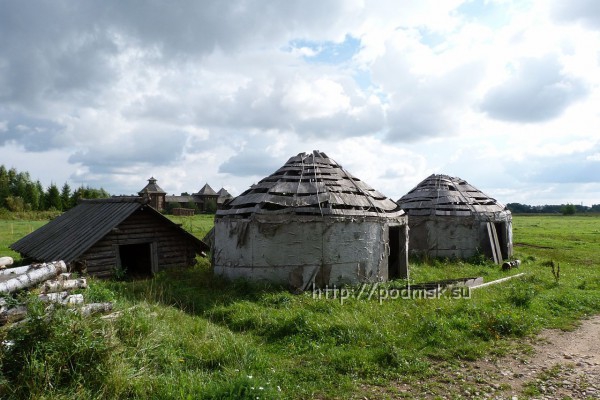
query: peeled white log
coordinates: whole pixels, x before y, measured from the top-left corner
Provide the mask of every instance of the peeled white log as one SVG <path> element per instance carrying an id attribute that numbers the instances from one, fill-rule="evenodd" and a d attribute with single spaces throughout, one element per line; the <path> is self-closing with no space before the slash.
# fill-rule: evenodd
<path id="1" fill-rule="evenodd" d="M 40 300 L 44 302 L 64 304 L 67 305 L 76 305 L 84 303 L 84 298 L 83 294 L 79 294 L 69 295 L 69 293 L 65 291 L 61 292 L 57 292 L 45 294 L 41 294 L 38 296 Z"/>
<path id="2" fill-rule="evenodd" d="M 28 272 L 31 267 L 32 269 L 32 265 L 26 265 L 28 266 L 14 267 L 15 268 L 0 269 L 0 276 L 13 275 L 19 275 Z"/>
<path id="3" fill-rule="evenodd" d="M 6 256 L 4 257 L 0 257 L 0 268 L 4 268 L 8 265 L 12 265 L 14 261 L 12 257 Z"/>
<path id="4" fill-rule="evenodd" d="M 111 311 L 113 307 L 113 303 L 91 303 L 81 307 L 79 310 L 82 315 L 87 316 L 95 313 Z"/>
<path id="5" fill-rule="evenodd" d="M 43 284 L 41 289 L 43 293 L 49 293 L 61 291 L 65 290 L 69 290 L 83 288 L 87 288 L 87 281 L 84 277 L 79 279 L 65 280 L 57 280 L 47 281 Z"/>
<path id="6" fill-rule="evenodd" d="M 48 279 L 52 278 L 67 270 L 66 265 L 62 260 L 49 263 L 43 264 L 37 268 L 28 270 L 27 272 L 16 277 L 0 283 L 0 294 L 5 293 L 10 293 L 33 286 Z"/>
<path id="7" fill-rule="evenodd" d="M 57 279 L 60 280 L 69 280 L 71 278 L 72 274 L 73 273 L 66 272 L 68 273 L 62 273 L 58 275 Z"/>
<path id="8" fill-rule="evenodd" d="M 26 273 L 30 271 L 30 270 L 34 270 L 44 266 L 45 265 L 47 265 L 43 263 L 35 263 L 37 264 L 33 264 L 17 267 L 12 268 L 0 269 L 0 276 L 13 275 L 18 275 Z M 63 273 L 69 277 L 70 277 L 70 273 Z M 63 275 L 64 274 L 60 274 L 59 276 Z"/>
<path id="9" fill-rule="evenodd" d="M 67 297 L 69 295 L 67 291 L 61 291 L 63 292 L 58 292 L 43 294 L 41 294 L 37 297 L 43 302 L 62 303 Z"/>
<path id="10" fill-rule="evenodd" d="M 76 295 L 71 295 L 67 296 L 64 302 L 64 304 L 71 305 L 75 305 L 82 304 L 84 303 L 84 299 L 83 294 L 74 294 Z"/>

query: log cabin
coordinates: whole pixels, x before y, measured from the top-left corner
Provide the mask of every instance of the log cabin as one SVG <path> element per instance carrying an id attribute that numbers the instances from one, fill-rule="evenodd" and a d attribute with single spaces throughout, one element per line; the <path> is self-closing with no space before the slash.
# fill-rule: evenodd
<path id="1" fill-rule="evenodd" d="M 26 259 L 38 262 L 48 262 L 56 260 L 63 260 L 71 270 L 79 270 L 92 276 L 105 277 L 125 274 L 133 277 L 150 276 L 159 271 L 173 268 L 191 266 L 195 264 L 197 255 L 204 256 L 209 249 L 207 245 L 149 205 L 149 198 L 120 196 L 106 199 L 82 200 L 78 205 L 11 245 L 10 248 L 18 252 Z"/>

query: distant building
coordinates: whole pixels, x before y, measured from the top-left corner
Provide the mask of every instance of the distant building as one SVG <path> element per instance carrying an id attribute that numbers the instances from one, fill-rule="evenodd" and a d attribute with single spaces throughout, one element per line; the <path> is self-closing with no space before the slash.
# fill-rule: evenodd
<path id="1" fill-rule="evenodd" d="M 153 176 L 148 180 L 148 184 L 138 193 L 141 197 L 145 197 L 149 199 L 149 205 L 156 209 L 160 211 L 164 210 L 165 206 L 165 201 L 166 193 L 163 189 L 158 186 L 157 181 Z"/>
<path id="2" fill-rule="evenodd" d="M 223 187 L 216 193 L 207 182 L 198 192 L 191 194 L 172 195 L 168 196 L 164 190 L 157 185 L 157 180 L 153 176 L 148 180 L 148 184 L 138 193 L 141 196 L 149 199 L 149 204 L 158 211 L 164 211 L 168 204 L 172 205 L 177 204 L 177 208 L 197 210 L 201 212 L 214 212 L 222 207 L 221 206 L 234 197 Z M 188 214 L 189 212 L 183 213 Z"/>

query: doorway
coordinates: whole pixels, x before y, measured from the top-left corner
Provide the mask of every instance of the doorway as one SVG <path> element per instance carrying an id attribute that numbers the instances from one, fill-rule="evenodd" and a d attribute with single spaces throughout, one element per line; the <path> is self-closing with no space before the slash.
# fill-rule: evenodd
<path id="1" fill-rule="evenodd" d="M 388 264 L 388 280 L 401 279 L 408 279 L 408 264 L 406 240 L 406 226 L 390 226 L 388 232 L 389 245 Z"/>
<path id="2" fill-rule="evenodd" d="M 129 278 L 145 278 L 150 277 L 155 269 L 153 264 L 152 249 L 152 243 L 139 243 L 133 244 L 119 245 L 119 269 Z"/>

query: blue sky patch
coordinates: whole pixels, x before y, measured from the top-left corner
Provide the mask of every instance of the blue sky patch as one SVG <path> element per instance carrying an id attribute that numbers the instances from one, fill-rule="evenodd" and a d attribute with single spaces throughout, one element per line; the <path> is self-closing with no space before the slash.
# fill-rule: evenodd
<path id="1" fill-rule="evenodd" d="M 508 11 L 508 6 L 489 0 L 473 0 L 465 2 L 458 7 L 457 11 L 471 20 L 473 20 L 490 27 L 491 28 L 499 28 L 509 23 L 510 21 L 510 17 Z"/>
<path id="2" fill-rule="evenodd" d="M 313 63 L 336 64 L 340 64 L 351 60 L 354 55 L 360 50 L 361 44 L 361 40 L 346 34 L 344 41 L 340 43 L 329 41 L 319 42 L 300 39 L 297 39 L 290 42 L 289 50 L 306 48 L 311 50 L 314 54 L 304 56 L 304 59 L 308 62 Z"/>
<path id="3" fill-rule="evenodd" d="M 433 31 L 424 26 L 417 28 L 420 36 L 420 42 L 431 48 L 433 48 L 439 45 L 445 41 L 445 37 L 441 34 Z"/>

